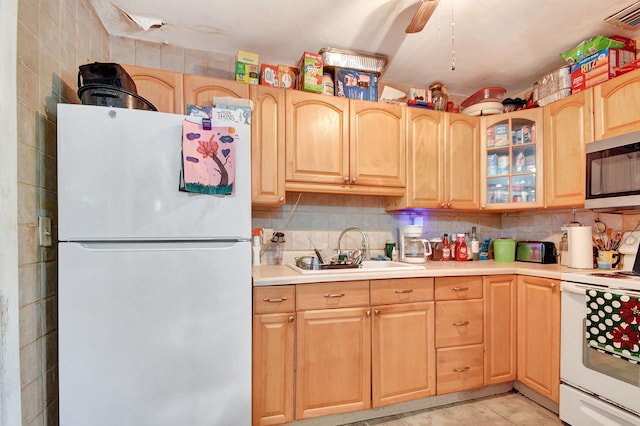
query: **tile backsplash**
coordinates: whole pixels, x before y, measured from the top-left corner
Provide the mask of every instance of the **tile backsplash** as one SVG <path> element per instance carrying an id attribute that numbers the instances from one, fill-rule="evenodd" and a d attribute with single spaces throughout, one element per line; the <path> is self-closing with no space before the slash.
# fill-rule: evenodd
<path id="1" fill-rule="evenodd" d="M 254 207 L 252 211 L 252 227 L 257 228 L 267 228 L 285 232 L 285 251 L 305 251 L 312 250 L 311 240 L 320 250 L 337 248 L 338 237 L 343 230 L 349 227 L 358 227 L 367 233 L 371 250 L 374 254 L 383 251 L 385 241 L 398 241 L 398 226 L 410 224 L 424 225 L 424 237 L 430 238 L 455 233 L 471 232 L 471 226 L 476 226 L 478 235 L 481 239 L 488 238 L 510 237 L 519 240 L 543 240 L 558 243 L 562 234 L 560 227 L 574 220 L 572 209 L 552 210 L 537 210 L 509 213 L 411 210 L 392 212 L 384 211 L 384 197 L 367 196 L 299 193 L 287 193 L 287 203 L 279 209 Z M 638 217 L 612 214 L 600 214 L 587 210 L 576 210 L 576 220 L 584 225 L 592 225 L 597 217 L 613 230 L 630 230 L 637 223 Z"/>

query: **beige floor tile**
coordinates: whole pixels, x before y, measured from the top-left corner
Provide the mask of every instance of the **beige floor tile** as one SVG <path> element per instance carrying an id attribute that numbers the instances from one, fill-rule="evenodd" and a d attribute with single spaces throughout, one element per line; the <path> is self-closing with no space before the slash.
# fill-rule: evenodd
<path id="1" fill-rule="evenodd" d="M 476 403 L 465 403 L 432 410 L 422 413 L 405 415 L 402 419 L 408 426 L 450 426 L 468 424 L 472 424 L 475 426 L 508 426 L 510 423 L 488 408 Z"/>
<path id="2" fill-rule="evenodd" d="M 523 396 L 519 394 L 514 393 L 498 397 L 489 398 L 478 401 L 477 403 L 482 404 L 503 417 L 514 425 L 522 426 L 531 425 L 543 426 L 552 425 L 562 425 L 562 423 L 556 414 L 549 411 Z"/>

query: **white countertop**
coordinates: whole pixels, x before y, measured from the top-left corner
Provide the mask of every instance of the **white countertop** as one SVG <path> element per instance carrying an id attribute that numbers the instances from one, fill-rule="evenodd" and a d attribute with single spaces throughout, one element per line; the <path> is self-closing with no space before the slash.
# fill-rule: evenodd
<path id="1" fill-rule="evenodd" d="M 502 263 L 488 260 L 473 262 L 428 262 L 422 265 L 422 269 L 396 271 L 392 270 L 383 272 L 367 272 L 363 270 L 340 272 L 333 272 L 329 274 L 301 274 L 285 265 L 267 265 L 252 268 L 253 286 L 279 285 L 311 283 L 335 281 L 363 280 L 395 278 L 458 276 L 516 274 L 535 276 L 554 279 L 560 279 L 562 273 L 566 273 L 574 270 L 558 264 L 541 264 L 524 262 Z"/>

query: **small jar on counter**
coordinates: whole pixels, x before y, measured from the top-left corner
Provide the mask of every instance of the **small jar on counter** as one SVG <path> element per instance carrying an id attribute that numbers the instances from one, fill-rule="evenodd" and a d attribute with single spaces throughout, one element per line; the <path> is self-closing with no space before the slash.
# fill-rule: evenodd
<path id="1" fill-rule="evenodd" d="M 443 260 L 443 242 L 441 238 L 432 238 L 429 240 L 431 247 L 431 253 L 428 257 L 428 260 L 433 261 L 439 261 Z"/>

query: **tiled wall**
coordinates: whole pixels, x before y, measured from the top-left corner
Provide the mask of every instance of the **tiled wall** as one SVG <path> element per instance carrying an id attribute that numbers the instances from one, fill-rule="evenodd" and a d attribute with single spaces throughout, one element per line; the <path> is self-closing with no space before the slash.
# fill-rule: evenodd
<path id="1" fill-rule="evenodd" d="M 76 92 L 78 65 L 90 62 L 107 60 L 109 56 L 109 38 L 95 14 L 88 0 L 19 0 L 18 9 L 17 50 L 18 179 L 19 285 L 19 303 L 22 418 L 22 425 L 58 425 L 57 292 L 57 247 L 40 247 L 37 235 L 38 216 L 52 217 L 54 242 L 57 240 L 56 125 L 56 105 L 60 102 L 77 102 Z"/>
<path id="2" fill-rule="evenodd" d="M 269 228 L 285 232 L 285 250 L 296 252 L 312 250 L 310 240 L 321 249 L 335 249 L 341 231 L 350 226 L 359 227 L 369 235 L 371 248 L 374 254 L 383 251 L 385 240 L 397 241 L 399 225 L 418 224 L 424 226 L 424 236 L 428 238 L 437 237 L 445 234 L 470 232 L 472 226 L 476 226 L 478 235 L 481 239 L 488 238 L 510 237 L 519 240 L 544 240 L 558 243 L 562 234 L 560 227 L 574 220 L 572 210 L 539 210 L 514 213 L 499 213 L 410 210 L 389 213 L 384 210 L 384 201 L 383 197 L 287 193 L 287 204 L 280 208 L 274 209 L 254 207 L 252 213 L 254 228 Z M 575 220 L 585 225 L 592 225 L 597 217 L 615 230 L 630 230 L 637 223 L 638 217 L 609 214 L 599 214 L 586 210 L 577 210 Z"/>

